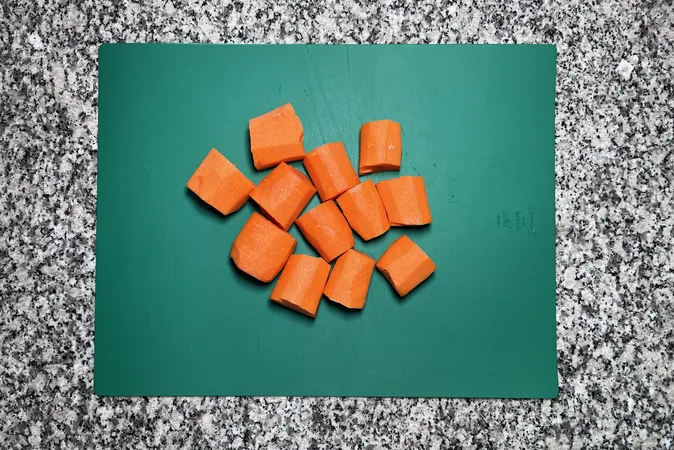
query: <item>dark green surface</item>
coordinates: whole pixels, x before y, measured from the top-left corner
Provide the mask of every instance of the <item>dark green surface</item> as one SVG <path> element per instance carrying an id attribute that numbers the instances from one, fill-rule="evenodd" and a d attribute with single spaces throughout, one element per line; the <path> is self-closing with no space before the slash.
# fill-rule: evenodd
<path id="1" fill-rule="evenodd" d="M 553 397 L 557 395 L 555 316 L 554 116 L 555 48 L 551 46 L 351 46 L 143 45 L 117 44 L 100 48 L 95 390 L 100 395 L 257 395 L 480 397 Z M 424 175 L 434 220 L 430 227 L 392 230 L 369 244 L 356 239 L 356 248 L 376 258 L 404 231 L 428 253 L 439 267 L 433 276 L 404 299 L 400 299 L 377 271 L 363 312 L 348 312 L 324 299 L 314 321 L 268 301 L 273 284 L 256 284 L 238 272 L 227 257 L 232 241 L 254 208 L 250 203 L 234 215 L 222 217 L 185 190 L 185 183 L 211 147 L 217 148 L 257 183 L 269 171 L 254 171 L 248 145 L 247 120 L 290 101 L 303 122 L 307 151 L 328 141 L 343 140 L 355 167 L 358 162 L 358 132 L 362 122 L 386 118 L 398 120 L 404 129 L 402 173 Z M 291 232 L 299 241 L 297 252 L 315 254 L 293 225 Z M 374 176 L 375 181 L 399 175 L 390 172 Z"/>

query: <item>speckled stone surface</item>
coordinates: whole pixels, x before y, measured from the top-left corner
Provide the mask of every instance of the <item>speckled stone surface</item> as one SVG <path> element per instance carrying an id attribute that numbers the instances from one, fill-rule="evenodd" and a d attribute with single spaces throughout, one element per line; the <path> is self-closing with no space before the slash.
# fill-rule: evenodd
<path id="1" fill-rule="evenodd" d="M 615 448 L 669 449 L 674 447 L 674 251 L 672 240 L 674 193 L 674 7 L 670 1 L 466 2 L 455 4 L 425 0 L 413 5 L 391 0 L 374 7 L 358 1 L 228 3 L 169 0 L 71 2 L 3 0 L 0 7 L 0 448 L 37 448 L 258 448 L 359 449 L 418 448 L 596 449 Z M 552 401 L 398 399 L 98 398 L 92 394 L 95 247 L 97 95 L 97 48 L 100 43 L 123 41 L 216 42 L 541 42 L 558 44 L 557 123 L 557 308 L 560 397 Z"/>

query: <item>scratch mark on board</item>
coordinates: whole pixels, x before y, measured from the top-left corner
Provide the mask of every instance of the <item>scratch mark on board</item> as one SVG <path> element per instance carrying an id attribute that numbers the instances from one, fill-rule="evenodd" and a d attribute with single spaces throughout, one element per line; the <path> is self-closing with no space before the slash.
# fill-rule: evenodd
<path id="1" fill-rule="evenodd" d="M 454 206 L 450 201 L 449 205 L 452 209 L 462 221 L 465 221 L 465 219 Z"/>
<path id="2" fill-rule="evenodd" d="M 167 275 L 169 274 L 169 270 L 168 265 L 169 265 L 168 246 L 168 228 L 165 224 L 164 229 L 164 233 L 165 237 L 164 242 L 164 274 Z"/>
<path id="3" fill-rule="evenodd" d="M 324 102 L 326 106 L 336 132 L 337 132 L 340 141 L 344 141 L 337 126 L 336 120 L 332 109 L 327 99 L 324 88 L 323 88 L 320 76 L 317 70 L 314 62 L 308 47 L 305 46 L 309 61 L 311 65 L 318 84 L 319 90 L 323 98 Z"/>
<path id="4" fill-rule="evenodd" d="M 347 70 L 350 83 L 352 79 L 351 76 L 351 67 L 350 60 L 349 47 L 347 44 L 346 49 L 347 66 Z"/>
<path id="5" fill-rule="evenodd" d="M 327 142 L 325 138 L 317 108 L 315 103 L 312 98 L 309 94 L 305 88 L 304 92 L 306 96 L 310 99 L 314 110 L 314 115 L 316 119 L 321 135 L 321 138 L 323 143 Z"/>
<path id="6" fill-rule="evenodd" d="M 370 103 L 369 101 L 372 117 L 371 121 L 372 120 L 378 120 L 376 113 L 375 101 L 374 94 L 374 77 L 370 78 L 371 77 L 368 77 L 370 94 Z"/>
<path id="7" fill-rule="evenodd" d="M 439 318 L 443 316 L 440 316 L 432 306 L 431 304 L 428 304 L 428 307 L 431 312 L 432 312 L 432 316 L 434 320 L 440 327 L 444 328 L 445 326 Z"/>
<path id="8" fill-rule="evenodd" d="M 358 100 L 353 82 L 353 78 L 352 78 L 350 58 L 349 45 L 346 45 L 347 72 L 348 72 L 349 83 L 351 90 L 351 92 L 356 104 L 356 111 L 354 111 L 359 122 L 359 123 L 363 123 L 362 116 L 360 109 L 360 104 Z"/>
<path id="9" fill-rule="evenodd" d="M 360 364 L 358 355 L 357 353 L 352 339 L 351 338 L 350 343 L 356 362 L 359 364 Z"/>

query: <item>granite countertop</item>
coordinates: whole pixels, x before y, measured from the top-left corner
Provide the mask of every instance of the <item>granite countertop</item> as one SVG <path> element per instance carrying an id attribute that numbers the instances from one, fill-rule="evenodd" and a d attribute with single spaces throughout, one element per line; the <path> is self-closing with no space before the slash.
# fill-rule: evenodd
<path id="1" fill-rule="evenodd" d="M 0 5 L 0 443 L 3 448 L 326 448 L 505 448 L 509 449 L 674 448 L 674 250 L 672 242 L 674 191 L 674 8 L 666 1 L 559 2 L 485 2 L 469 0 L 452 7 L 445 1 L 422 1 L 413 6 L 397 1 L 371 7 L 357 1 L 329 2 L 226 3 L 167 0 L 81 2 L 4 0 Z M 557 120 L 557 311 L 560 396 L 551 401 L 399 399 L 237 398 L 98 398 L 92 392 L 97 148 L 97 51 L 99 43 L 120 41 L 217 42 L 510 42 L 555 43 L 558 50 Z"/>

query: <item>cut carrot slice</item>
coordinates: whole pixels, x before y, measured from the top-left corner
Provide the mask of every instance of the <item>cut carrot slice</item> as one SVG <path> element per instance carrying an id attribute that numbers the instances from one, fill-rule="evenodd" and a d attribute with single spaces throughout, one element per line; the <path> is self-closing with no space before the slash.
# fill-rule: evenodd
<path id="1" fill-rule="evenodd" d="M 240 270 L 263 282 L 271 282 L 282 269 L 295 249 L 297 244 L 296 240 L 288 233 L 282 230 L 258 213 L 254 212 L 248 220 L 233 243 L 230 254 L 233 261 Z"/>
<path id="2" fill-rule="evenodd" d="M 248 179 L 225 157 L 213 148 L 198 167 L 187 183 L 187 187 L 205 202 L 223 214 L 227 215 L 240 209 L 246 202 L 249 194 L 256 186 Z"/>
<path id="3" fill-rule="evenodd" d="M 293 254 L 289 259 L 270 296 L 271 300 L 311 317 L 315 316 L 330 269 L 330 265 L 322 259 L 306 255 Z"/>
<path id="4" fill-rule="evenodd" d="M 251 197 L 271 220 L 280 227 L 287 231 L 314 195 L 316 191 L 310 180 L 295 168 L 282 162 L 266 176 L 250 194 Z"/>
<path id="5" fill-rule="evenodd" d="M 390 226 L 383 203 L 373 181 L 368 180 L 350 189 L 336 199 L 344 215 L 353 229 L 357 233 L 366 241 L 379 236 L 389 230 Z"/>
<path id="6" fill-rule="evenodd" d="M 335 142 L 326 144 L 316 148 L 307 154 L 303 162 L 306 169 L 319 194 L 322 201 L 332 200 L 347 190 L 359 183 L 360 181 L 350 161 L 342 142 Z"/>
<path id="7" fill-rule="evenodd" d="M 288 162 L 302 160 L 306 154 L 303 144 L 303 127 L 291 104 L 286 104 L 278 108 L 249 121 L 249 126 L 252 156 L 255 168 L 259 170 L 271 167 L 283 162 Z"/>
<path id="8" fill-rule="evenodd" d="M 361 126 L 360 135 L 360 149 L 359 172 L 361 175 L 375 172 L 399 170 L 401 165 L 402 147 L 401 127 L 399 123 L 391 120 L 380 120 L 366 123 Z"/>
<path id="9" fill-rule="evenodd" d="M 425 254 L 421 248 L 405 235 L 402 235 L 390 245 L 377 262 L 376 266 L 390 283 L 401 297 L 404 296 L 429 277 L 435 271 L 436 266 L 430 258 Z"/>
<path id="10" fill-rule="evenodd" d="M 331 300 L 351 309 L 362 309 L 366 300 L 372 275 L 375 265 L 374 259 L 356 250 L 350 249 L 337 259 L 333 270 L 324 289 L 324 294 Z"/>
<path id="11" fill-rule="evenodd" d="M 385 208 L 391 226 L 422 225 L 428 224 L 432 222 L 432 218 L 423 177 L 419 176 L 402 176 L 395 179 L 380 181 L 376 186 Z"/>
<path id="12" fill-rule="evenodd" d="M 311 209 L 296 220 L 296 223 L 303 235 L 309 242 L 327 262 L 330 262 L 350 248 L 354 247 L 354 240 L 352 231 L 348 223 L 334 202 L 335 201 L 328 201 Z"/>

